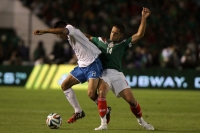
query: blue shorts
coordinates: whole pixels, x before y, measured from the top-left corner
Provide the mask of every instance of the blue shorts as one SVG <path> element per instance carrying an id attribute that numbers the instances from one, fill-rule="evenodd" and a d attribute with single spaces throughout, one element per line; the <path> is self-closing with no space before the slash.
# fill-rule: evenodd
<path id="1" fill-rule="evenodd" d="M 103 70 L 102 65 L 98 57 L 93 63 L 86 67 L 80 67 L 78 66 L 74 68 L 75 69 L 71 71 L 70 74 L 75 78 L 82 83 L 86 82 L 86 80 L 87 82 L 89 78 L 99 78 L 102 74 Z"/>

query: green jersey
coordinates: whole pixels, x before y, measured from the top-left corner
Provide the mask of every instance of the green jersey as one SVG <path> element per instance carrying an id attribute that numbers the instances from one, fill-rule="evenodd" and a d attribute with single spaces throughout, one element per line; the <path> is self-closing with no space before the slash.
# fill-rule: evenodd
<path id="1" fill-rule="evenodd" d="M 101 51 L 102 52 L 99 57 L 102 63 L 104 69 L 115 69 L 119 71 L 120 72 L 122 72 L 122 58 L 125 53 L 126 52 L 128 48 L 132 46 L 131 42 L 131 38 L 118 42 L 113 42 L 108 39 L 103 38 L 99 37 L 94 37 L 93 36 L 92 41 Z"/>

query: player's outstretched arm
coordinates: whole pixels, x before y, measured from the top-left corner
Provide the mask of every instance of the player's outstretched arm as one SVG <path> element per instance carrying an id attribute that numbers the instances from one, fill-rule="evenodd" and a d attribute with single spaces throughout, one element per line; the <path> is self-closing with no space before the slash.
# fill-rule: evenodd
<path id="1" fill-rule="evenodd" d="M 152 12 L 147 8 L 143 7 L 141 21 L 139 28 L 137 33 L 132 36 L 132 38 L 131 43 L 134 44 L 135 43 L 143 37 L 146 29 L 146 20 L 150 14 Z"/>
<path id="2" fill-rule="evenodd" d="M 47 33 L 58 34 L 67 34 L 67 36 L 69 32 L 68 29 L 64 28 L 52 28 L 54 29 L 40 30 L 36 30 L 34 31 L 34 35 L 42 35 Z"/>

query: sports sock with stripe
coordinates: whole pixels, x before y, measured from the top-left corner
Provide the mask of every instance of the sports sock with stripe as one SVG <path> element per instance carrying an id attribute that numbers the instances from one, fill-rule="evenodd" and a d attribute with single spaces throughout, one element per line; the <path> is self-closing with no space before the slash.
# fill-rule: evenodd
<path id="1" fill-rule="evenodd" d="M 100 116 L 103 117 L 106 115 L 107 111 L 107 105 L 106 98 L 98 98 L 98 108 Z"/>
<path id="2" fill-rule="evenodd" d="M 138 102 L 137 103 L 135 107 L 130 107 L 131 110 L 134 115 L 138 118 L 142 117 L 142 111 L 140 106 Z"/>

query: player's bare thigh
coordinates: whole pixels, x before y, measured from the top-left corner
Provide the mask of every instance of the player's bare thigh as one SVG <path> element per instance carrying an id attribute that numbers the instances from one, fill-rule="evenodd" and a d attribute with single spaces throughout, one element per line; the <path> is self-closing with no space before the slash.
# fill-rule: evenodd
<path id="1" fill-rule="evenodd" d="M 63 91 L 68 89 L 72 87 L 72 86 L 80 83 L 79 81 L 70 74 L 69 74 L 66 79 L 62 82 L 61 86 Z"/>

